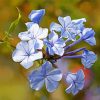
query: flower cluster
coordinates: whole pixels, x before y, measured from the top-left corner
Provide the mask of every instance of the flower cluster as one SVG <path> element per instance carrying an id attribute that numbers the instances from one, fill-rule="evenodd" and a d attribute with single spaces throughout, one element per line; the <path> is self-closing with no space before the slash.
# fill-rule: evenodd
<path id="1" fill-rule="evenodd" d="M 68 93 L 73 93 L 71 94 L 75 95 L 80 91 L 78 90 L 82 90 L 84 86 L 84 77 L 85 77 L 84 73 L 81 69 L 77 72 L 76 73 L 66 72 L 66 76 L 61 70 L 61 65 L 60 68 L 55 64 L 58 60 L 63 58 L 67 59 L 76 58 L 80 58 L 82 63 L 83 64 L 85 68 L 91 68 L 91 67 L 95 62 L 97 58 L 97 57 L 94 53 L 94 52 L 88 50 L 84 47 L 71 51 L 69 51 L 69 49 L 78 43 L 82 41 L 84 41 L 91 45 L 91 46 L 96 45 L 96 41 L 94 36 L 95 34 L 94 30 L 91 28 L 87 28 L 84 26 L 84 22 L 86 22 L 86 19 L 85 18 L 74 20 L 72 20 L 70 16 L 62 17 L 58 17 L 59 24 L 54 22 L 51 23 L 50 27 L 50 31 L 49 33 L 47 28 L 41 28 L 39 25 L 40 22 L 45 13 L 45 10 L 43 9 L 40 10 L 32 10 L 32 11 L 29 15 L 30 22 L 25 23 L 26 27 L 27 27 L 27 31 L 19 33 L 18 37 L 21 39 L 21 42 L 17 44 L 16 48 L 17 49 L 13 51 L 12 57 L 15 62 L 20 62 L 20 63 L 23 67 L 27 69 L 31 67 L 34 63 L 34 62 L 39 60 L 43 63 L 41 63 L 39 68 L 32 71 L 32 73 L 30 73 L 28 78 L 31 88 L 35 90 L 39 90 L 43 87 L 44 83 L 45 83 L 47 91 L 50 92 L 52 92 L 56 90 L 59 84 L 59 81 L 63 78 L 67 79 L 66 80 L 66 82 L 69 86 L 65 91 Z M 79 55 L 76 53 L 81 51 L 83 51 L 83 53 Z M 69 45 L 67 44 L 69 41 Z M 65 76 L 67 77 L 62 77 Z"/>

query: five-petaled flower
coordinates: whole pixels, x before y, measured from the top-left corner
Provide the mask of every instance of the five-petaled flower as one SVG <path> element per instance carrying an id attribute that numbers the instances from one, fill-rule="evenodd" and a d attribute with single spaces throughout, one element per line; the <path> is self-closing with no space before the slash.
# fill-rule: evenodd
<path id="1" fill-rule="evenodd" d="M 39 90 L 43 87 L 44 83 L 45 83 L 47 91 L 50 92 L 52 92 L 57 89 L 58 85 L 59 85 L 58 80 L 59 82 L 62 78 L 62 74 L 61 71 L 57 68 L 55 69 L 53 68 L 51 63 L 48 61 L 44 63 L 41 67 L 36 70 L 35 70 L 29 75 L 29 79 L 30 85 L 32 89 Z"/>
<path id="2" fill-rule="evenodd" d="M 47 48 L 47 52 L 51 55 L 57 54 L 58 55 L 62 56 L 64 53 L 64 48 L 65 44 L 64 40 L 58 37 L 57 32 L 56 34 L 53 30 L 49 35 L 48 40 L 46 38 L 44 41 L 45 45 L 46 43 Z"/>
<path id="3" fill-rule="evenodd" d="M 76 73 L 70 73 L 70 72 L 67 74 L 66 81 L 69 85 L 69 86 L 65 91 L 68 93 L 73 93 L 71 94 L 75 95 L 80 91 L 78 90 L 82 90 L 84 85 L 84 74 L 82 70 L 80 70 Z"/>
<path id="4" fill-rule="evenodd" d="M 13 52 L 12 57 L 15 62 L 20 62 L 20 63 L 23 67 L 27 69 L 31 67 L 33 65 L 33 61 L 37 60 L 42 58 L 43 56 L 42 52 L 34 49 L 36 45 L 37 48 L 37 43 L 36 43 L 32 41 L 28 41 L 28 42 L 23 41 L 19 43 L 18 43 L 16 47 L 16 50 Z"/>
<path id="5" fill-rule="evenodd" d="M 80 19 L 71 21 L 71 20 L 70 16 L 65 17 L 64 18 L 62 17 L 58 17 L 58 20 L 61 25 L 58 24 L 53 22 L 52 24 L 51 22 L 50 29 L 52 32 L 53 30 L 59 32 L 61 32 L 61 37 L 67 38 L 69 40 L 75 41 L 76 39 L 76 37 L 80 32 L 84 26 L 83 27 L 83 22 L 85 22 L 85 19 Z"/>
<path id="6" fill-rule="evenodd" d="M 24 41 L 33 40 L 33 42 L 35 42 L 38 44 L 38 48 L 36 49 L 42 49 L 42 48 L 44 44 L 43 45 L 43 40 L 42 39 L 46 38 L 48 34 L 48 29 L 46 28 L 42 28 L 38 26 L 40 25 L 36 24 L 33 24 L 28 31 L 19 33 L 19 35 L 18 35 L 21 40 Z"/>
<path id="7" fill-rule="evenodd" d="M 91 67 L 95 62 L 97 59 L 97 57 L 94 52 L 88 50 L 84 50 L 83 54 L 82 55 L 81 61 L 85 68 L 91 68 Z"/>

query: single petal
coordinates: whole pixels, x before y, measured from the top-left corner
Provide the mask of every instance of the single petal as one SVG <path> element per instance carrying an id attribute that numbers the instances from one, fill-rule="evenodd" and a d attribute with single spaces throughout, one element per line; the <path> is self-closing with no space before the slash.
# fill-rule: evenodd
<path id="1" fill-rule="evenodd" d="M 81 83 L 76 82 L 75 84 L 78 90 L 82 90 L 84 86 L 84 81 L 80 82 Z"/>
<path id="2" fill-rule="evenodd" d="M 85 18 L 81 18 L 81 19 L 72 20 L 72 22 L 76 24 L 80 24 L 87 21 L 86 20 Z"/>
<path id="3" fill-rule="evenodd" d="M 62 56 L 64 53 L 64 48 L 60 47 L 56 45 L 52 47 L 53 50 L 55 54 Z"/>
<path id="4" fill-rule="evenodd" d="M 34 63 L 30 60 L 28 56 L 26 56 L 24 60 L 20 63 L 23 67 L 27 69 L 31 67 L 33 64 Z"/>
<path id="5" fill-rule="evenodd" d="M 39 24 L 41 20 L 45 13 L 45 9 L 41 9 L 39 10 L 32 10 L 30 14 L 29 15 L 30 20 L 35 23 L 38 23 Z"/>
<path id="6" fill-rule="evenodd" d="M 30 61 L 33 61 L 43 58 L 43 55 L 41 51 L 39 51 L 35 53 L 30 55 L 29 58 Z"/>
<path id="7" fill-rule="evenodd" d="M 72 89 L 72 94 L 75 95 L 76 95 L 79 91 L 76 87 Z"/>
<path id="8" fill-rule="evenodd" d="M 48 29 L 46 28 L 39 28 L 38 33 L 37 32 L 36 37 L 39 39 L 43 39 L 47 37 L 48 33 Z"/>
<path id="9" fill-rule="evenodd" d="M 44 84 L 44 80 L 40 79 L 42 80 L 38 80 L 37 82 L 37 80 L 33 83 L 30 84 L 31 88 L 37 90 L 37 91 L 41 89 L 42 88 Z"/>
<path id="10" fill-rule="evenodd" d="M 54 31 L 60 32 L 62 28 L 62 26 L 56 23 L 52 22 L 50 26 L 50 30 L 51 32 Z"/>
<path id="11" fill-rule="evenodd" d="M 47 75 L 48 73 L 49 72 L 53 69 L 52 64 L 48 61 L 46 61 L 42 66 L 41 73 L 44 73 L 44 75 Z"/>
<path id="12" fill-rule="evenodd" d="M 95 34 L 94 30 L 91 29 L 93 28 L 85 28 L 82 33 L 83 36 L 81 37 L 85 40 L 89 38 L 94 36 Z"/>
<path id="13" fill-rule="evenodd" d="M 34 37 L 35 38 L 37 34 L 39 29 L 39 25 L 35 23 L 35 24 L 32 25 L 28 31 L 31 33 L 33 33 Z"/>
<path id="14" fill-rule="evenodd" d="M 15 50 L 12 55 L 13 60 L 16 62 L 21 62 L 26 56 L 25 57 L 26 53 L 20 50 Z"/>
<path id="15" fill-rule="evenodd" d="M 56 81 L 51 80 L 48 78 L 46 78 L 45 81 L 46 88 L 48 92 L 52 92 L 56 90 L 58 87 L 59 83 Z"/>
<path id="16" fill-rule="evenodd" d="M 21 50 L 24 52 L 28 53 L 29 51 L 29 47 L 28 42 L 24 41 L 22 41 L 17 44 L 16 49 Z"/>
<path id="17" fill-rule="evenodd" d="M 55 46 L 56 45 L 60 47 L 64 47 L 66 45 L 64 41 L 65 40 L 59 39 L 55 42 Z"/>
<path id="18" fill-rule="evenodd" d="M 85 76 L 83 71 L 81 70 L 80 69 L 77 73 L 76 78 L 77 81 L 83 81 Z"/>
<path id="19" fill-rule="evenodd" d="M 28 31 L 24 32 L 19 33 L 18 37 L 22 40 L 25 41 L 27 41 L 31 39 L 29 36 L 29 35 Z"/>
<path id="20" fill-rule="evenodd" d="M 71 17 L 70 16 L 66 16 L 65 18 L 64 16 L 65 26 L 66 28 L 70 23 L 71 25 Z"/>
<path id="21" fill-rule="evenodd" d="M 68 84 L 72 84 L 76 79 L 76 74 L 68 73 L 67 78 L 66 76 L 66 81 Z"/>
<path id="22" fill-rule="evenodd" d="M 93 37 L 89 38 L 84 41 L 86 42 L 92 46 L 96 45 L 96 39 Z"/>
<path id="23" fill-rule="evenodd" d="M 51 71 L 47 74 L 48 76 L 47 75 L 48 79 L 55 81 L 60 81 L 62 78 L 62 74 L 60 70 L 59 69 L 55 69 Z"/>
<path id="24" fill-rule="evenodd" d="M 57 33 L 55 33 L 54 31 L 50 33 L 49 36 L 49 40 L 51 43 L 55 43 L 57 41 L 58 37 Z"/>

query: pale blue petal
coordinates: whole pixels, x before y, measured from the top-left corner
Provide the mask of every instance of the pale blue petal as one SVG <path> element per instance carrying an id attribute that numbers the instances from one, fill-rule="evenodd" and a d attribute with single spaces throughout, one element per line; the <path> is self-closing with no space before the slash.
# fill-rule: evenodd
<path id="1" fill-rule="evenodd" d="M 80 69 L 77 73 L 76 77 L 77 81 L 83 81 L 85 76 L 84 77 L 84 72 L 81 70 Z"/>
<path id="2" fill-rule="evenodd" d="M 31 38 L 29 36 L 29 32 L 27 30 L 26 32 L 22 32 L 18 34 L 18 36 L 21 40 L 26 41 L 30 40 Z"/>
<path id="3" fill-rule="evenodd" d="M 41 73 L 45 73 L 43 74 L 46 75 L 53 69 L 52 64 L 48 61 L 46 61 L 42 66 Z"/>
<path id="4" fill-rule="evenodd" d="M 38 60 L 43 58 L 43 55 L 41 51 L 37 51 L 39 52 L 35 52 L 35 53 L 30 55 L 29 57 L 30 61 L 33 61 Z"/>
<path id="5" fill-rule="evenodd" d="M 27 69 L 31 67 L 33 64 L 33 62 L 29 59 L 28 55 L 26 58 L 25 56 L 25 59 L 20 63 L 23 67 Z"/>
<path id="6" fill-rule="evenodd" d="M 29 53 L 29 47 L 28 42 L 24 41 L 22 41 L 17 44 L 16 49 L 20 50 L 24 52 Z"/>
<path id="7" fill-rule="evenodd" d="M 72 20 L 72 22 L 76 24 L 80 24 L 87 21 L 86 20 L 85 18 L 81 18 L 81 19 Z"/>
<path id="8" fill-rule="evenodd" d="M 85 40 L 85 41 L 92 46 L 96 45 L 96 41 L 95 37 L 92 37 Z"/>
<path id="9" fill-rule="evenodd" d="M 76 95 L 79 91 L 76 87 L 72 89 L 72 94 L 75 95 Z"/>
<path id="10" fill-rule="evenodd" d="M 66 27 L 71 24 L 71 17 L 70 16 L 66 16 L 65 18 L 64 16 L 65 26 Z"/>
<path id="11" fill-rule="evenodd" d="M 59 16 L 58 19 L 59 22 L 64 28 L 65 24 L 64 18 Z"/>
<path id="12" fill-rule="evenodd" d="M 42 10 L 32 10 L 30 14 L 29 15 L 30 20 L 35 23 L 38 23 L 39 24 L 41 20 L 45 13 L 45 9 L 40 9 Z"/>
<path id="13" fill-rule="evenodd" d="M 73 80 L 76 80 L 76 74 L 73 74 L 69 73 L 66 78 L 66 82 L 69 84 L 71 84 L 75 81 Z"/>
<path id="14" fill-rule="evenodd" d="M 58 37 L 57 32 L 56 34 L 53 30 L 53 32 L 49 34 L 49 40 L 51 43 L 55 43 L 57 41 Z"/>
<path id="15" fill-rule="evenodd" d="M 48 35 L 48 29 L 46 28 L 39 28 L 37 35 L 36 33 L 36 38 L 41 39 L 43 39 L 47 37 Z"/>
<path id="16" fill-rule="evenodd" d="M 60 24 L 64 27 L 67 27 L 70 23 L 71 25 L 71 20 L 70 16 L 65 16 L 67 17 L 58 17 L 58 20 Z"/>
<path id="17" fill-rule="evenodd" d="M 52 22 L 50 26 L 50 31 L 54 31 L 61 32 L 62 26 L 56 23 Z"/>
<path id="18" fill-rule="evenodd" d="M 23 51 L 19 50 L 15 50 L 12 54 L 12 59 L 16 62 L 20 62 L 26 57 L 26 53 Z"/>
<path id="19" fill-rule="evenodd" d="M 60 47 L 64 47 L 66 45 L 64 40 L 60 39 L 59 39 L 54 43 Z"/>
<path id="20" fill-rule="evenodd" d="M 94 36 L 95 34 L 94 30 L 91 29 L 93 28 L 85 28 L 82 33 L 83 36 L 81 37 L 85 40 L 89 38 Z"/>
<path id="21" fill-rule="evenodd" d="M 59 69 L 55 69 L 51 71 L 47 74 L 48 76 L 47 77 L 52 80 L 55 81 L 60 81 L 62 78 L 62 74 L 60 70 Z"/>
<path id="22" fill-rule="evenodd" d="M 59 83 L 56 81 L 51 80 L 48 78 L 46 78 L 45 81 L 46 88 L 48 92 L 52 92 L 56 90 L 58 87 Z"/>
<path id="23" fill-rule="evenodd" d="M 56 45 L 52 47 L 53 50 L 55 54 L 62 56 L 64 53 L 64 48 L 60 47 Z"/>
<path id="24" fill-rule="evenodd" d="M 34 38 L 36 38 L 36 36 L 39 30 L 39 25 L 35 23 L 35 24 L 32 25 L 28 31 L 33 34 Z"/>
<path id="25" fill-rule="evenodd" d="M 76 82 L 75 84 L 78 90 L 82 90 L 84 86 L 84 81 L 80 82 L 81 83 Z"/>

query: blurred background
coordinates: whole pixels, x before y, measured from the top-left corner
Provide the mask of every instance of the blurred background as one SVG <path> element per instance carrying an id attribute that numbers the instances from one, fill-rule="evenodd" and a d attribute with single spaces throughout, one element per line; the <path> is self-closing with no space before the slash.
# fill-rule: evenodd
<path id="1" fill-rule="evenodd" d="M 18 12 L 16 8 L 17 7 L 20 9 L 22 17 L 17 27 L 13 33 L 11 33 L 12 37 L 12 39 L 10 39 L 8 43 L 0 43 L 0 100 L 36 100 L 34 99 L 41 100 L 100 100 L 100 51 L 100 23 L 100 0 L 0 0 L 0 40 L 4 39 L 4 34 L 6 30 L 7 30 L 11 23 L 13 21 L 17 18 L 18 14 Z M 48 93 L 44 87 L 41 91 L 37 92 L 36 92 L 29 87 L 29 84 L 27 78 L 27 73 L 35 67 L 38 66 L 35 64 L 31 69 L 27 70 L 26 70 L 17 63 L 13 62 L 11 57 L 13 49 L 8 45 L 11 44 L 12 46 L 16 46 L 16 44 L 20 41 L 17 36 L 19 32 L 27 30 L 24 23 L 28 21 L 29 21 L 28 16 L 32 9 L 41 9 L 41 8 L 46 10 L 46 13 L 41 23 L 42 28 L 43 27 L 47 27 L 49 28 L 50 23 L 53 21 L 57 22 L 57 17 L 60 16 L 65 16 L 69 15 L 73 19 L 84 18 L 84 16 L 87 20 L 86 24 L 86 27 L 91 27 L 95 30 L 96 34 L 95 36 L 97 41 L 97 45 L 93 47 L 84 42 L 81 43 L 75 46 L 73 49 L 78 48 L 84 46 L 90 50 L 94 51 L 98 56 L 98 60 L 96 62 L 93 66 L 91 70 L 84 69 L 82 65 L 79 60 L 70 60 L 71 64 L 69 66 L 67 65 L 64 67 L 70 67 L 72 71 L 76 72 L 78 70 L 81 68 L 83 69 L 86 76 L 85 79 L 86 80 L 84 89 L 81 91 L 75 96 L 68 94 L 65 93 L 66 85 L 64 82 L 61 82 L 58 89 L 53 93 Z"/>

